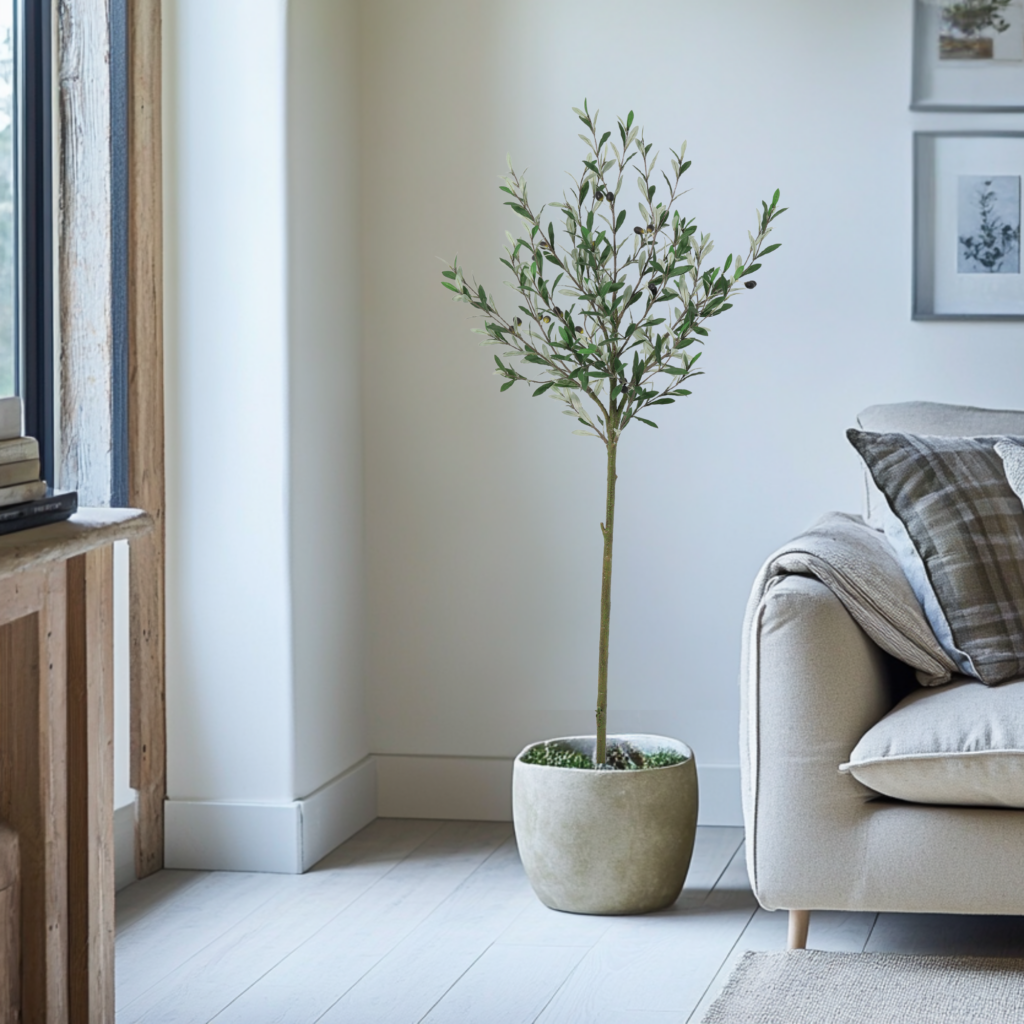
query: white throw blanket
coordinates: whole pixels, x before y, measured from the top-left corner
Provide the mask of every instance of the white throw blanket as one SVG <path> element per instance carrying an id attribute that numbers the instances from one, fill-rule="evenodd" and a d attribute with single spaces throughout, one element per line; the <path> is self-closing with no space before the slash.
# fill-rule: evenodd
<path id="1" fill-rule="evenodd" d="M 934 686 L 949 682 L 957 667 L 940 646 L 884 534 L 868 526 L 860 516 L 835 512 L 826 515 L 807 531 L 773 553 L 759 573 L 748 604 L 743 637 L 743 672 L 747 671 L 752 620 L 761 599 L 776 582 L 788 575 L 811 576 L 827 586 L 871 639 L 886 652 L 914 668 L 921 685 Z"/>

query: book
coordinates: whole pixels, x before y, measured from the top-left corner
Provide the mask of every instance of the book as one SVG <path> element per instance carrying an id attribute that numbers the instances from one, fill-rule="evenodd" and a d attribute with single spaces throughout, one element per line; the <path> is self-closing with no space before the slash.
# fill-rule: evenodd
<path id="1" fill-rule="evenodd" d="M 33 482 L 16 484 L 9 486 L 0 487 L 0 508 L 38 500 L 46 496 L 47 490 L 47 485 L 45 481 L 38 480 Z"/>
<path id="2" fill-rule="evenodd" d="M 0 441 L 19 438 L 22 433 L 22 400 L 18 395 L 4 398 L 0 398 Z"/>
<path id="3" fill-rule="evenodd" d="M 0 466 L 8 463 L 40 459 L 38 441 L 31 437 L 18 437 L 6 440 L 0 440 Z"/>
<path id="4" fill-rule="evenodd" d="M 38 500 L 0 508 L 0 535 L 11 533 L 69 519 L 78 509 L 78 496 L 76 491 L 50 494 Z"/>
<path id="5" fill-rule="evenodd" d="M 0 488 L 13 485 L 38 481 L 40 477 L 40 461 L 36 459 L 21 461 L 4 464 L 0 463 Z"/>

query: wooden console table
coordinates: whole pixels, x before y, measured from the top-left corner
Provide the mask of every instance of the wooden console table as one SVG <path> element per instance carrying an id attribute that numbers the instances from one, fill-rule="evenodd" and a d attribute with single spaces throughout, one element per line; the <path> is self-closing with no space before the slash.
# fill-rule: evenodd
<path id="1" fill-rule="evenodd" d="M 0 537 L 0 1020 L 37 1024 L 103 1024 L 114 1021 L 113 679 L 113 542 L 138 536 L 152 529 L 151 517 L 134 509 L 83 509 L 68 521 Z"/>

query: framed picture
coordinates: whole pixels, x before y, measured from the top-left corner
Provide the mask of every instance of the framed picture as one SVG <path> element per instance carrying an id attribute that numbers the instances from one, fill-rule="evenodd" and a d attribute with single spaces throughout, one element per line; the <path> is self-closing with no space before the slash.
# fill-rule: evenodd
<path id="1" fill-rule="evenodd" d="M 1024 319 L 1024 277 L 1021 260 L 1021 204 L 1024 173 L 1024 132 L 924 132 L 915 134 L 914 261 L 913 319 Z"/>
<path id="2" fill-rule="evenodd" d="M 911 109 L 925 111 L 1024 111 L 1024 0 L 915 0 L 913 81 Z"/>

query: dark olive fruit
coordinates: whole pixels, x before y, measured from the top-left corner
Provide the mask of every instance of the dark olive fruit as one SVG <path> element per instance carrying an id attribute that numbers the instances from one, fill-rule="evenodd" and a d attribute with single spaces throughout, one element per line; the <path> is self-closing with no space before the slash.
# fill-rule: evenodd
<path id="1" fill-rule="evenodd" d="M 756 288 L 757 284 L 756 280 L 751 280 L 743 283 L 747 289 L 752 289 Z"/>

